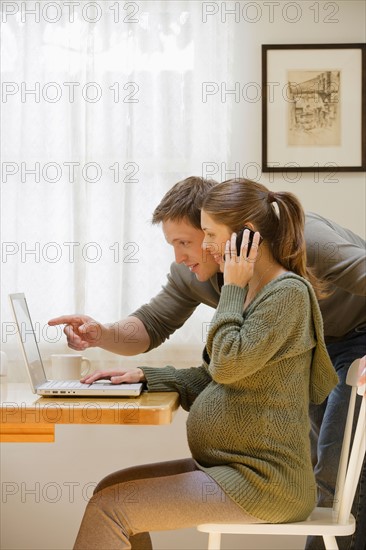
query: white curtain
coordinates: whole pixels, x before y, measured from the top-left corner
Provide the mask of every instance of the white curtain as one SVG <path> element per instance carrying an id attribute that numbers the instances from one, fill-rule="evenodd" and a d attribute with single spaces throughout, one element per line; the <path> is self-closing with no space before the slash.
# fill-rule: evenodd
<path id="1" fill-rule="evenodd" d="M 203 18 L 201 2 L 162 1 L 138 2 L 80 2 L 72 7 L 66 2 L 29 2 L 3 2 L 2 47 L 2 202 L 1 221 L 2 243 L 2 347 L 11 354 L 19 346 L 11 331 L 13 321 L 7 299 L 9 292 L 25 292 L 39 337 L 40 349 L 59 351 L 66 343 L 60 332 L 47 328 L 47 319 L 58 315 L 77 312 L 88 314 L 103 322 L 121 319 L 158 292 L 173 260 L 173 251 L 165 242 L 160 228 L 152 227 L 150 221 L 153 210 L 167 190 L 176 182 L 191 175 L 206 175 L 205 163 L 219 161 L 226 157 L 230 132 L 228 106 L 217 91 L 228 79 L 230 47 L 228 28 L 217 18 Z M 174 342 L 200 346 L 202 342 L 202 322 L 210 320 L 211 315 L 198 313 L 174 338 Z M 204 98 L 205 90 L 210 90 L 214 95 Z"/>

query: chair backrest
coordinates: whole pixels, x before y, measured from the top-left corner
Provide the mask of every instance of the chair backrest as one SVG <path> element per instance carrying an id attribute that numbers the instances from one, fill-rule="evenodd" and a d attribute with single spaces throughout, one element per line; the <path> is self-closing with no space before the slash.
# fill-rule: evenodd
<path id="1" fill-rule="evenodd" d="M 346 383 L 352 387 L 351 392 L 341 454 L 340 458 L 333 509 L 339 524 L 345 524 L 348 520 L 357 486 L 366 450 L 366 436 L 365 432 L 366 424 L 366 398 L 364 395 L 364 388 L 358 388 L 357 384 L 358 380 L 358 368 L 360 360 L 358 359 L 353 362 L 349 368 L 347 376 Z M 356 397 L 358 392 L 362 396 L 362 400 L 352 444 L 351 446 L 352 429 L 355 413 Z"/>

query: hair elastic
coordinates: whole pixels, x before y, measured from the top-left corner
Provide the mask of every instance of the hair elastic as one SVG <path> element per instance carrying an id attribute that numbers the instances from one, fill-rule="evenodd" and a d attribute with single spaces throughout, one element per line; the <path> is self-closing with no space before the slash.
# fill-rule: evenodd
<path id="1" fill-rule="evenodd" d="M 276 200 L 275 193 L 271 191 L 269 191 L 267 197 L 268 204 L 269 203 L 276 202 Z"/>

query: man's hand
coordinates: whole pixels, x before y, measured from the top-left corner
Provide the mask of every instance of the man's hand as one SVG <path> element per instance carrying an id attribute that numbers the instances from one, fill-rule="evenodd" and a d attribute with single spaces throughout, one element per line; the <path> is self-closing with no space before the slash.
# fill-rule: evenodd
<path id="1" fill-rule="evenodd" d="M 117 354 L 130 356 L 146 352 L 150 345 L 150 337 L 143 323 L 139 318 L 132 316 L 126 318 L 112 324 L 102 324 L 87 315 L 78 315 L 74 314 L 53 318 L 48 322 L 50 326 L 65 324 L 64 331 L 70 348 L 78 351 L 82 351 L 90 347 L 98 347 Z"/>
<path id="2" fill-rule="evenodd" d="M 67 338 L 68 346 L 77 351 L 82 351 L 90 347 L 100 346 L 101 340 L 106 327 L 96 321 L 90 317 L 85 315 L 67 315 L 52 319 L 47 323 L 51 326 L 65 324 L 64 331 Z"/>
<path id="3" fill-rule="evenodd" d="M 87 384 L 91 384 L 98 380 L 106 379 L 110 380 L 112 384 L 131 383 L 135 383 L 142 382 L 146 381 L 143 371 L 139 368 L 135 368 L 130 370 L 119 369 L 117 370 L 97 371 L 82 378 L 80 382 Z"/>

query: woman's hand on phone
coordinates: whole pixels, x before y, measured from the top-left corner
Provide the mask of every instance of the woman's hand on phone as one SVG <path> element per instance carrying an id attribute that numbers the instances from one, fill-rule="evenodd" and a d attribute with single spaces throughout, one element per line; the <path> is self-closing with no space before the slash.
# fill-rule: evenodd
<path id="1" fill-rule="evenodd" d="M 253 275 L 258 253 L 258 248 L 260 240 L 260 233 L 255 231 L 252 244 L 249 254 L 247 255 L 250 231 L 245 228 L 240 251 L 240 256 L 237 255 L 236 244 L 236 233 L 231 234 L 231 239 L 226 242 L 225 251 L 224 284 L 234 284 L 243 288 L 246 287 Z"/>

